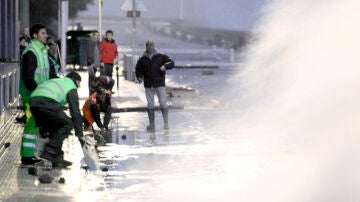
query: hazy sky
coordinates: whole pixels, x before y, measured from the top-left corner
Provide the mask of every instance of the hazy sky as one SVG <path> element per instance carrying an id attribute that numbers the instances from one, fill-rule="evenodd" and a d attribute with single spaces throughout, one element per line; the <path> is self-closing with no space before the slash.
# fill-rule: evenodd
<path id="1" fill-rule="evenodd" d="M 184 6 L 184 19 L 193 23 L 193 24 L 208 27 L 215 27 L 236 30 L 250 30 L 258 18 L 260 10 L 267 0 L 221 0 L 223 1 L 215 0 L 183 0 Z M 165 18 L 180 19 L 180 14 L 181 0 L 143 0 L 143 1 L 148 11 L 142 13 L 142 17 L 147 18 Z M 125 12 L 121 10 L 121 7 L 126 0 L 103 0 L 103 16 L 126 16 Z M 98 4 L 90 5 L 88 11 L 80 13 L 80 16 L 98 16 Z"/>

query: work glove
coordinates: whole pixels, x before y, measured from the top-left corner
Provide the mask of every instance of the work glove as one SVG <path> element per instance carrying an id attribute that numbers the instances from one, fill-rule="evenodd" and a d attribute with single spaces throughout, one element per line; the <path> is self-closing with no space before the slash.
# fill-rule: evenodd
<path id="1" fill-rule="evenodd" d="M 160 68 L 161 71 L 165 71 L 166 69 L 166 68 L 163 64 Z"/>

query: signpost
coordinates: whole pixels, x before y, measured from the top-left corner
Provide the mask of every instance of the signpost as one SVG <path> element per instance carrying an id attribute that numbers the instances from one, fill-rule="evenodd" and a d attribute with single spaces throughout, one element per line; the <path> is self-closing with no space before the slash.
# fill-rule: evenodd
<path id="1" fill-rule="evenodd" d="M 142 0 L 126 0 L 122 6 L 121 9 L 125 11 L 127 11 L 127 17 L 131 17 L 132 19 L 132 61 L 131 68 L 134 68 L 136 61 L 135 62 L 136 56 L 136 18 L 139 17 L 140 17 L 140 13 L 147 10 Z M 128 72 L 132 72 L 134 70 L 127 70 Z"/>
<path id="2" fill-rule="evenodd" d="M 68 24 L 69 2 L 66 0 L 62 0 L 61 3 L 61 12 L 62 10 L 61 17 L 61 55 L 59 55 L 61 59 L 60 58 L 61 64 L 61 71 L 64 76 L 66 72 L 66 49 L 67 51 L 66 44 L 66 35 Z"/>
<path id="3" fill-rule="evenodd" d="M 98 25 L 99 27 L 100 41 L 102 37 L 102 0 L 99 0 L 98 3 L 98 19 L 99 17 L 98 21 L 99 25 Z"/>

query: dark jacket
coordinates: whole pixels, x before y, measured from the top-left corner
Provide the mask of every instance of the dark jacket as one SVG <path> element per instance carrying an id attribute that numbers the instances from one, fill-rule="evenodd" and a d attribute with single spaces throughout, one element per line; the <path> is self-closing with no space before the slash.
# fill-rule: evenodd
<path id="1" fill-rule="evenodd" d="M 103 75 L 96 77 L 96 69 L 97 68 L 89 66 L 91 67 L 88 67 L 89 78 L 88 81 L 89 91 L 89 95 L 93 94 L 99 87 L 112 91 L 113 85 L 114 87 L 115 80 L 107 76 Z"/>
<path id="2" fill-rule="evenodd" d="M 19 48 L 20 52 L 20 58 L 22 54 L 26 47 L 27 46 L 21 46 L 20 44 Z"/>
<path id="3" fill-rule="evenodd" d="M 34 79 L 34 75 L 36 70 L 37 64 L 37 59 L 34 53 L 30 51 L 27 51 L 22 57 L 22 66 L 28 68 L 21 68 L 22 74 L 22 78 L 27 89 L 31 92 L 38 86 L 36 85 L 38 85 Z"/>
<path id="4" fill-rule="evenodd" d="M 97 66 L 95 67 L 100 67 L 100 41 L 97 41 L 93 39 L 90 39 L 87 44 L 86 56 L 87 58 L 87 65 L 89 65 L 94 64 Z M 97 49 L 97 55 L 95 55 L 95 49 Z M 99 64 L 96 64 L 95 63 L 95 62 L 99 63 Z M 94 60 L 96 59 L 97 61 Z"/>
<path id="5" fill-rule="evenodd" d="M 79 97 L 76 89 L 69 91 L 67 95 L 67 101 L 69 105 L 70 112 L 74 126 L 75 134 L 78 137 L 82 137 L 83 135 L 82 128 L 83 118 L 80 112 L 79 108 Z"/>
<path id="6" fill-rule="evenodd" d="M 160 87 L 165 86 L 165 79 L 166 71 L 161 71 L 160 68 L 164 64 L 166 69 L 172 69 L 174 66 L 174 62 L 167 55 L 159 53 L 155 53 L 151 58 L 151 60 L 144 52 L 144 54 L 138 61 L 135 68 L 136 77 L 139 79 L 143 79 L 144 81 L 144 87 L 147 88 L 155 87 Z"/>

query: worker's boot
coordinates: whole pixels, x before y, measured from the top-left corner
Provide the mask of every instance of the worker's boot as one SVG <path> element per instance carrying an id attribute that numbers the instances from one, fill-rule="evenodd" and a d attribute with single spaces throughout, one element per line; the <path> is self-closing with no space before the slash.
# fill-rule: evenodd
<path id="1" fill-rule="evenodd" d="M 112 110 L 111 106 L 108 106 L 105 112 L 103 123 L 103 127 L 104 126 L 107 131 L 108 129 L 111 118 L 111 110 Z"/>
<path id="2" fill-rule="evenodd" d="M 59 157 L 59 152 L 58 148 L 51 145 L 52 144 L 47 143 L 44 148 L 44 150 L 40 157 L 52 162 L 53 163 L 57 163 L 59 162 L 58 155 Z"/>
<path id="3" fill-rule="evenodd" d="M 21 157 L 21 161 L 22 165 L 35 165 L 40 163 L 44 161 L 43 160 L 38 158 L 34 156 L 32 157 Z"/>
<path id="4" fill-rule="evenodd" d="M 168 130 L 169 129 L 168 120 L 168 109 L 166 108 L 161 108 L 161 110 L 164 122 L 164 126 L 163 128 L 164 130 Z"/>
<path id="5" fill-rule="evenodd" d="M 149 126 L 147 126 L 147 131 L 150 132 L 154 133 L 155 131 L 155 123 L 154 125 L 155 117 L 155 110 L 153 109 L 149 109 L 147 110 L 149 121 Z"/>
<path id="6" fill-rule="evenodd" d="M 72 162 L 68 161 L 64 159 L 64 152 L 61 150 L 60 150 L 57 158 L 58 160 L 58 162 L 54 163 L 53 163 L 52 167 L 55 168 L 67 168 L 67 167 L 72 165 Z"/>

